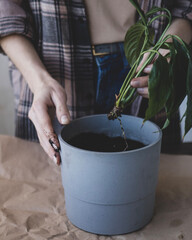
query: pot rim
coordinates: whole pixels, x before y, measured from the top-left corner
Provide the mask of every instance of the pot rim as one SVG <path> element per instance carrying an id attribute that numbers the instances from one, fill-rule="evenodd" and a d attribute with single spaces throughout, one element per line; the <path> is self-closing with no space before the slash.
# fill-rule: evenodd
<path id="1" fill-rule="evenodd" d="M 64 125 L 59 134 L 58 135 L 59 140 L 68 147 L 77 151 L 86 152 L 90 154 L 105 154 L 109 155 L 110 154 L 112 155 L 125 154 L 137 152 L 151 147 L 158 143 L 162 138 L 162 131 L 158 125 L 149 120 L 145 121 L 148 122 L 156 127 L 158 130 L 159 135 L 157 139 L 152 143 L 140 148 L 132 150 L 127 151 L 113 152 L 102 152 L 87 150 L 76 147 L 71 145 L 64 140 L 61 135 L 63 130 L 65 127 L 66 126 L 70 124 Z M 82 116 L 84 117 L 77 118 L 71 121 L 74 122 L 81 120 L 79 119 L 91 118 L 101 116 L 106 116 L 106 114 L 91 114 L 93 115 Z M 135 118 L 143 120 L 145 119 L 138 117 L 135 116 L 122 114 L 122 116 L 131 118 Z"/>

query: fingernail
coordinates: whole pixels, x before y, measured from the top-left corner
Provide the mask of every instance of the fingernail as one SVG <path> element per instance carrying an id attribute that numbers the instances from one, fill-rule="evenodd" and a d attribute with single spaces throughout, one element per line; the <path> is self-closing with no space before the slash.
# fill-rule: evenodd
<path id="1" fill-rule="evenodd" d="M 64 114 L 61 118 L 61 124 L 68 124 L 69 122 L 69 118 L 65 115 Z"/>
<path id="2" fill-rule="evenodd" d="M 152 69 L 153 65 L 151 64 L 147 66 L 144 70 L 145 73 L 150 73 Z"/>
<path id="3" fill-rule="evenodd" d="M 54 163 L 57 165 L 57 158 L 56 153 L 53 158 Z"/>
<path id="4" fill-rule="evenodd" d="M 55 151 L 58 152 L 60 151 L 60 147 L 56 147 L 58 146 L 50 139 L 49 138 L 49 142 Z"/>
<path id="5" fill-rule="evenodd" d="M 137 87 L 139 82 L 135 80 L 136 81 L 131 81 L 131 86 L 133 87 Z"/>
<path id="6" fill-rule="evenodd" d="M 144 89 L 142 88 L 137 88 L 137 90 L 139 93 L 143 93 L 144 91 Z"/>
<path id="7" fill-rule="evenodd" d="M 144 70 L 145 73 L 147 73 L 151 72 L 151 67 L 146 67 Z"/>

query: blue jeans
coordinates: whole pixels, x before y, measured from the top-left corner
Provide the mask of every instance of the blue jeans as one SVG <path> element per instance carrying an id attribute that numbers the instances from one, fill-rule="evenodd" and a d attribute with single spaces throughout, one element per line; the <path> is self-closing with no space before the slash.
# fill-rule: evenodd
<path id="1" fill-rule="evenodd" d="M 113 53 L 108 55 L 100 56 L 95 56 L 95 59 L 97 67 L 97 72 L 96 93 L 96 113 L 108 113 L 113 107 L 115 103 L 115 94 L 119 95 L 118 94 L 121 87 L 127 74 L 130 69 L 130 67 L 125 56 L 124 51 L 123 43 L 118 43 L 119 47 L 119 52 L 117 53 Z"/>

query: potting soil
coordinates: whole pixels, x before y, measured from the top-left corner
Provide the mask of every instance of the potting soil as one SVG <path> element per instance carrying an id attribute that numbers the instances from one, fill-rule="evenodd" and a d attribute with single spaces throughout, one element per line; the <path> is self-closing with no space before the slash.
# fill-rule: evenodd
<path id="1" fill-rule="evenodd" d="M 67 141 L 72 146 L 86 150 L 92 151 L 103 152 L 115 152 L 128 151 L 144 147 L 145 145 L 142 143 L 134 140 L 128 139 L 126 139 L 126 140 L 128 144 L 128 150 L 124 138 L 120 136 L 115 137 L 111 137 L 104 134 L 93 133 L 89 132 L 84 132 L 86 133 L 81 133 L 73 137 Z"/>

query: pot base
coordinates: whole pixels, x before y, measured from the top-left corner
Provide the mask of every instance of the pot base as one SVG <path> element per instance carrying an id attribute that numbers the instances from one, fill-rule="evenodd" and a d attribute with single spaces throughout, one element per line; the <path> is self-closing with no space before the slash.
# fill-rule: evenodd
<path id="1" fill-rule="evenodd" d="M 153 209 L 155 198 L 155 193 L 152 194 L 143 199 L 125 204 L 118 205 L 114 205 L 98 204 L 82 201 L 73 197 L 66 193 L 65 195 L 66 203 L 67 215 L 72 224 L 81 229 L 85 231 L 90 232 L 95 234 L 106 235 L 117 235 L 129 233 L 140 229 L 147 225 L 151 221 L 153 214 Z M 67 203 L 70 203 L 68 207 Z"/>

